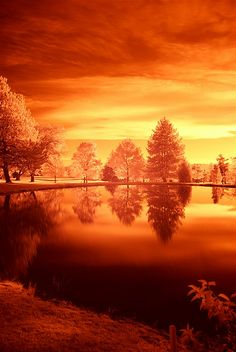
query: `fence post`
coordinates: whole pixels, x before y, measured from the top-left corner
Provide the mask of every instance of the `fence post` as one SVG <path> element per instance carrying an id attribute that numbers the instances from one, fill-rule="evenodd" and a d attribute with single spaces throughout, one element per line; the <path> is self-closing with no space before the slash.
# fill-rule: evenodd
<path id="1" fill-rule="evenodd" d="M 175 325 L 170 325 L 169 327 L 170 343 L 170 351 L 173 352 L 177 352 L 177 344 L 176 329 Z"/>

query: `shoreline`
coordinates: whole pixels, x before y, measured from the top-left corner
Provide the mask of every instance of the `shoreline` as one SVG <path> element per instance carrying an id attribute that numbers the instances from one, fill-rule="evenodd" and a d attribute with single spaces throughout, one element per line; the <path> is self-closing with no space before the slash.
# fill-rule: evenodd
<path id="1" fill-rule="evenodd" d="M 93 187 L 121 185 L 128 185 L 132 186 L 133 185 L 150 186 L 154 185 L 159 186 L 185 186 L 208 187 L 231 188 L 236 188 L 236 184 L 224 184 L 202 183 L 193 183 L 165 182 L 167 183 L 159 182 L 128 182 L 130 183 L 124 182 L 114 182 L 104 181 L 83 183 L 81 182 L 62 182 L 60 181 L 56 183 L 48 183 L 38 180 L 34 183 L 25 182 L 17 181 L 13 181 L 9 184 L 1 182 L 0 185 L 0 195 L 6 195 L 15 193 L 28 192 L 40 191 L 47 190 L 71 188 L 84 188 Z"/>
<path id="2" fill-rule="evenodd" d="M 114 320 L 107 315 L 103 314 L 98 314 L 88 310 L 83 309 L 62 301 L 46 301 L 34 296 L 34 289 L 23 289 L 22 285 L 11 281 L 4 281 L 0 283 L 0 350 L 5 352 L 36 351 L 44 352 L 49 351 L 60 351 L 69 352 L 73 351 L 88 352 L 115 352 L 126 351 L 133 352 L 138 351 L 149 352 L 147 351 L 165 352 L 170 351 L 169 347 L 170 345 L 169 338 L 166 333 L 137 322 L 129 320 Z"/>

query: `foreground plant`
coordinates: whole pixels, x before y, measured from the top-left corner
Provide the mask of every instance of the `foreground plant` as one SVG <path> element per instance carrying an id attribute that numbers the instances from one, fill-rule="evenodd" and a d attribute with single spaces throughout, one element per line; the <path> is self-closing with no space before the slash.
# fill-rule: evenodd
<path id="1" fill-rule="evenodd" d="M 236 351 L 236 305 L 234 301 L 236 294 L 236 292 L 229 297 L 223 293 L 217 294 L 213 292 L 212 287 L 216 286 L 215 281 L 208 282 L 205 280 L 198 280 L 201 286 L 189 285 L 191 289 L 188 293 L 188 295 L 192 295 L 191 301 L 200 300 L 200 310 L 206 311 L 208 315 L 208 318 L 212 320 L 215 326 L 215 329 L 217 333 L 216 337 L 215 342 L 219 346 L 219 349 L 215 349 L 215 351 L 228 351 L 226 352 Z"/>

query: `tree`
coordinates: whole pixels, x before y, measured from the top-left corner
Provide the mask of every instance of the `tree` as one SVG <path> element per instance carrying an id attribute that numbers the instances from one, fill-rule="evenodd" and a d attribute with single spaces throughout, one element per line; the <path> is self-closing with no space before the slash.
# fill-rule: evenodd
<path id="1" fill-rule="evenodd" d="M 226 182 L 226 176 L 229 168 L 228 159 L 224 159 L 226 158 L 221 154 L 220 153 L 217 159 L 216 159 L 218 162 L 218 166 L 221 174 L 222 180 L 221 179 L 222 184 L 225 184 Z"/>
<path id="2" fill-rule="evenodd" d="M 190 165 L 188 164 L 186 160 L 183 160 L 180 164 L 178 170 L 178 178 L 179 182 L 190 182 L 192 181 Z"/>
<path id="3" fill-rule="evenodd" d="M 81 175 L 87 183 L 88 177 L 93 178 L 94 178 L 98 177 L 100 169 L 101 169 L 101 162 L 98 158 L 97 160 L 96 151 L 96 146 L 94 143 L 88 142 L 82 142 L 78 147 L 72 158 L 73 162 L 72 167 L 71 165 L 72 173 L 75 175 Z"/>
<path id="4" fill-rule="evenodd" d="M 140 149 L 129 139 L 124 139 L 112 153 L 108 161 L 108 165 L 113 168 L 119 178 L 125 178 L 128 183 L 131 177 L 133 180 L 138 179 L 143 177 L 145 162 Z"/>
<path id="5" fill-rule="evenodd" d="M 153 133 L 148 142 L 148 149 L 147 174 L 150 179 L 162 178 L 163 182 L 166 182 L 169 177 L 177 176 L 177 169 L 180 162 L 183 158 L 183 145 L 176 129 L 174 129 L 172 124 L 164 117 L 158 123 Z"/>
<path id="6" fill-rule="evenodd" d="M 3 170 L 6 183 L 11 182 L 9 172 L 9 167 L 15 164 L 18 158 L 18 152 L 24 142 L 28 141 L 32 141 L 36 138 L 35 122 L 31 115 L 30 111 L 26 108 L 25 101 L 23 96 L 12 92 L 7 82 L 7 79 L 0 76 L 0 165 Z"/>
<path id="7" fill-rule="evenodd" d="M 231 157 L 231 160 L 229 172 L 230 176 L 230 180 L 232 183 L 236 184 L 236 157 Z"/>
<path id="8" fill-rule="evenodd" d="M 44 175 L 51 176 L 49 177 L 54 177 L 54 181 L 56 184 L 57 178 L 58 177 L 63 177 L 65 172 L 65 168 L 62 159 L 60 158 L 60 154 L 58 153 L 59 154 L 54 154 L 49 156 L 48 160 L 43 166 L 41 170 L 41 174 Z"/>
<path id="9" fill-rule="evenodd" d="M 102 180 L 105 181 L 109 181 L 114 182 L 118 181 L 118 177 L 116 175 L 112 167 L 111 167 L 107 165 L 105 165 L 102 171 Z"/>
<path id="10" fill-rule="evenodd" d="M 218 164 L 214 164 L 210 173 L 210 181 L 213 183 L 218 183 L 220 178 L 220 172 Z"/>
<path id="11" fill-rule="evenodd" d="M 60 153 L 59 148 L 61 144 L 61 140 L 59 134 L 59 130 L 52 127 L 43 127 L 37 126 L 37 136 L 35 140 L 26 141 L 22 144 L 21 148 L 18 153 L 19 154 L 18 159 L 17 166 L 18 164 L 18 170 L 21 170 L 21 174 L 27 170 L 29 173 L 31 178 L 31 182 L 34 182 L 34 178 L 37 171 L 39 171 L 44 164 L 50 162 L 50 159 L 58 158 Z"/>

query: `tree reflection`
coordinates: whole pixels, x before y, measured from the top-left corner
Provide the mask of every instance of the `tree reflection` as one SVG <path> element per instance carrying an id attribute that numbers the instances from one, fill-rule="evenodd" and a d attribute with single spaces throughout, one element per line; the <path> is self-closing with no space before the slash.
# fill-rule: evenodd
<path id="1" fill-rule="evenodd" d="M 114 184 L 111 184 L 105 185 L 105 189 L 111 193 L 111 195 L 114 195 L 115 192 L 118 186 L 119 185 L 112 183 Z"/>
<path id="2" fill-rule="evenodd" d="M 192 188 L 193 187 L 189 186 L 182 185 L 178 187 L 177 190 L 179 198 L 180 201 L 183 206 L 184 207 L 189 204 L 191 199 L 192 193 Z"/>
<path id="3" fill-rule="evenodd" d="M 223 197 L 224 193 L 224 188 L 220 187 L 212 187 L 212 199 L 214 204 L 218 204 L 220 199 Z"/>
<path id="4" fill-rule="evenodd" d="M 181 221 L 184 217 L 184 207 L 188 202 L 190 198 L 191 194 L 191 188 L 185 188 L 185 186 L 179 187 L 177 188 L 163 185 L 159 187 L 157 186 L 152 186 L 148 187 L 146 193 L 147 193 L 148 213 L 148 221 L 151 225 L 155 232 L 160 238 L 162 242 L 167 242 L 171 239 L 173 235 L 178 229 L 181 224 Z"/>
<path id="5" fill-rule="evenodd" d="M 1 278 L 13 278 L 26 273 L 28 266 L 37 252 L 37 248 L 43 235 L 46 236 L 50 228 L 55 224 L 56 216 L 55 208 L 53 211 L 51 198 L 55 203 L 57 198 L 54 191 L 50 191 L 50 198 L 47 198 L 45 193 L 38 198 L 34 192 L 28 193 L 22 193 L 11 195 L 7 195 L 1 198 L 0 207 L 0 240 L 1 244 L 0 251 L 0 272 Z"/>
<path id="6" fill-rule="evenodd" d="M 82 188 L 77 190 L 76 195 L 76 200 L 77 202 L 75 206 L 73 206 L 74 213 L 78 216 L 79 220 L 84 224 L 90 224 L 94 222 L 95 212 L 96 214 L 96 208 L 102 204 L 101 199 L 100 200 L 101 196 L 97 191 L 90 189 L 86 188 Z"/>
<path id="7" fill-rule="evenodd" d="M 131 187 L 127 186 L 126 188 L 120 187 L 119 186 L 113 195 L 113 197 L 108 200 L 108 202 L 112 210 L 112 213 L 115 213 L 119 219 L 121 223 L 125 224 L 126 225 L 130 225 L 134 222 L 135 218 L 141 214 L 142 208 L 141 201 L 142 203 L 142 197 L 141 193 L 138 188 L 139 187 Z"/>

